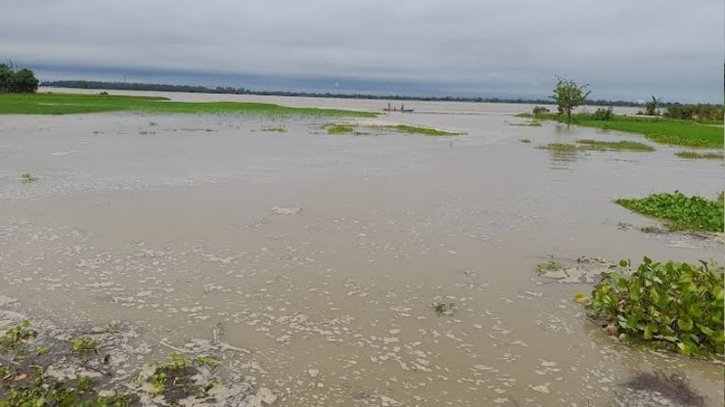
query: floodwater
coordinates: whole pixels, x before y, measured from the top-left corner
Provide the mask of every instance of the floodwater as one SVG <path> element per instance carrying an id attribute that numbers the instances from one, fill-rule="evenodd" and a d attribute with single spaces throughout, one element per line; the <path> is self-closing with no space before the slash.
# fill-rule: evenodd
<path id="1" fill-rule="evenodd" d="M 0 295 L 17 298 L 18 310 L 62 324 L 103 324 L 111 320 L 136 321 L 143 327 L 136 341 L 152 350 L 138 355 L 140 363 L 218 333 L 234 348 L 224 359 L 224 371 L 273 390 L 279 406 L 587 406 L 668 405 L 665 398 L 630 391 L 621 385 L 632 375 L 655 370 L 684 373 L 709 406 L 723 405 L 723 365 L 630 348 L 607 337 L 573 300 L 574 295 L 591 291 L 590 284 L 564 284 L 538 276 L 535 265 L 553 257 L 572 261 L 582 256 L 639 261 L 645 255 L 657 260 L 721 259 L 722 242 L 674 234 L 647 234 L 621 225 L 645 226 L 655 224 L 612 203 L 615 198 L 675 190 L 712 197 L 722 188 L 722 162 L 677 159 L 674 148 L 658 145 L 653 153 L 595 152 L 563 156 L 536 146 L 585 138 L 643 140 L 638 136 L 546 123 L 541 127 L 518 127 L 515 113 L 531 110 L 525 105 L 406 102 L 417 113 L 381 115 L 377 120 L 467 132 L 465 136 L 439 138 L 374 131 L 371 136 L 329 135 L 320 126 L 340 119 L 197 115 L 100 114 L 51 117 L 1 116 L 0 131 Z M 288 105 L 380 110 L 382 101 L 169 94 L 179 100 L 259 100 Z M 452 315 L 436 315 L 433 302 L 455 303 Z M 20 176 L 29 172 L 40 180 L 24 184 Z M 284 133 L 262 130 L 282 125 Z"/>

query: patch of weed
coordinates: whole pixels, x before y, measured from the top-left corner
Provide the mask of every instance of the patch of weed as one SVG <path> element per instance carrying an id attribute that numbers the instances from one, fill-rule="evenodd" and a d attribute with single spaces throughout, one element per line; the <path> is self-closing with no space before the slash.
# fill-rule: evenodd
<path id="1" fill-rule="evenodd" d="M 447 315 L 451 315 L 453 312 L 455 308 L 455 304 L 453 303 L 440 302 L 437 302 L 433 303 L 433 308 L 436 313 L 438 316 Z"/>
<path id="2" fill-rule="evenodd" d="M 25 173 L 21 175 L 23 185 L 24 184 L 28 184 L 36 182 L 40 179 L 30 173 Z"/>
<path id="3" fill-rule="evenodd" d="M 701 266 L 675 262 L 655 263 L 645 257 L 642 263 L 628 278 L 615 272 L 601 274 L 601 282 L 594 287 L 590 298 L 581 294 L 576 297 L 577 302 L 583 303 L 594 319 L 602 322 L 609 334 L 618 335 L 623 341 L 634 340 L 650 344 L 656 347 L 691 355 L 704 356 L 723 355 L 725 338 L 723 328 L 725 270 L 714 263 L 701 262 Z M 621 261 L 620 267 L 630 267 L 629 261 Z"/>
<path id="4" fill-rule="evenodd" d="M 564 264 L 560 262 L 552 260 L 543 263 L 539 263 L 536 267 L 537 271 L 541 274 L 543 274 L 549 271 L 553 271 L 558 270 L 564 267 Z"/>
<path id="5" fill-rule="evenodd" d="M 685 230 L 715 232 L 723 232 L 724 224 L 723 194 L 721 193 L 716 201 L 709 200 L 698 196 L 689 197 L 676 190 L 673 194 L 665 193 L 655 194 L 639 199 L 616 199 L 616 203 L 635 212 L 660 219 L 666 221 L 669 230 Z"/>

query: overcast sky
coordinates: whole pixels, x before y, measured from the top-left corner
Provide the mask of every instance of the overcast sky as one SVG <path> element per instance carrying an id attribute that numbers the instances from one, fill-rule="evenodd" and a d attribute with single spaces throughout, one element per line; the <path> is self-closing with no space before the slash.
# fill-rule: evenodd
<path id="1" fill-rule="evenodd" d="M 724 0 L 485 0 L 243 0 L 1 0 L 0 57 L 35 70 L 41 80 L 62 79 L 93 79 L 143 81 L 174 83 L 181 81 L 203 84 L 255 88 L 276 88 L 422 94 L 548 96 L 556 74 L 591 84 L 592 98 L 636 100 L 656 95 L 670 101 L 701 101 L 723 103 Z"/>

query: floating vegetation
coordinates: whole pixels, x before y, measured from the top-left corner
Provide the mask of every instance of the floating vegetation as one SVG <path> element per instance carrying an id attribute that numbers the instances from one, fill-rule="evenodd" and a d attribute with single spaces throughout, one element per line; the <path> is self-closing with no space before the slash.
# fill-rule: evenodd
<path id="1" fill-rule="evenodd" d="M 24 184 L 28 184 L 36 182 L 40 179 L 30 173 L 25 173 L 21 175 L 23 185 Z"/>
<path id="2" fill-rule="evenodd" d="M 560 262 L 552 260 L 551 260 L 544 263 L 539 263 L 536 267 L 537 271 L 541 274 L 546 273 L 546 272 L 556 270 L 561 268 L 564 267 L 564 264 Z"/>
<path id="3" fill-rule="evenodd" d="M 696 196 L 689 197 L 676 190 L 674 194 L 667 193 L 655 194 L 639 199 L 616 199 L 616 203 L 635 212 L 660 219 L 665 221 L 669 230 L 681 230 L 715 232 L 723 232 L 724 225 L 723 192 L 715 201 Z"/>
<path id="4" fill-rule="evenodd" d="M 438 316 L 448 315 L 452 315 L 455 308 L 455 304 L 453 303 L 441 302 L 436 302 L 432 305 L 434 310 Z"/>
<path id="5" fill-rule="evenodd" d="M 692 151 L 682 151 L 674 154 L 680 158 L 689 159 L 712 159 L 721 160 L 725 157 L 722 152 L 712 152 L 700 153 Z"/>
<path id="6" fill-rule="evenodd" d="M 531 140 L 527 138 L 523 138 L 525 139 L 520 139 L 520 142 L 523 143 L 531 143 Z"/>
<path id="7" fill-rule="evenodd" d="M 645 257 L 642 264 L 627 277 L 616 272 L 602 273 L 600 283 L 595 286 L 590 298 L 581 294 L 576 297 L 577 302 L 583 303 L 593 319 L 602 322 L 609 334 L 618 336 L 623 341 L 633 340 L 651 344 L 656 347 L 689 355 L 707 356 L 724 355 L 723 321 L 724 275 L 725 270 L 714 263 L 701 262 L 701 266 L 676 262 L 656 263 Z M 622 261 L 619 266 L 630 268 L 630 262 Z"/>

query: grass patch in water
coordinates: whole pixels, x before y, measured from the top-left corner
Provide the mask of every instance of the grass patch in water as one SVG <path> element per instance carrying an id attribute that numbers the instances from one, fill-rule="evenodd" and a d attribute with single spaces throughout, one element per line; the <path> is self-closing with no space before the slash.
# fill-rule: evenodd
<path id="1" fill-rule="evenodd" d="M 643 263 L 628 276 L 616 272 L 602 273 L 601 282 L 594 287 L 590 297 L 580 294 L 576 296 L 576 302 L 583 303 L 593 319 L 602 322 L 608 334 L 618 336 L 621 340 L 645 343 L 657 348 L 678 352 L 689 355 L 709 357 L 724 354 L 723 326 L 724 270 L 715 263 L 696 265 L 676 262 L 656 263 L 645 257 Z M 628 270 L 631 264 L 627 261 L 622 261 L 619 266 Z"/>
<path id="2" fill-rule="evenodd" d="M 573 153 L 581 149 L 576 144 L 558 143 L 551 143 L 537 147 L 540 149 L 543 149 L 558 152 L 569 152 Z"/>
<path id="3" fill-rule="evenodd" d="M 532 122 L 527 122 L 515 123 L 509 122 L 508 124 L 511 126 L 532 127 L 541 127 L 542 125 L 542 123 L 538 121 L 530 121 Z"/>
<path id="4" fill-rule="evenodd" d="M 618 150 L 635 151 L 650 152 L 656 150 L 652 147 L 642 143 L 630 141 L 607 142 L 587 139 L 577 140 L 576 142 L 584 145 L 582 148 L 590 150 Z"/>
<path id="5" fill-rule="evenodd" d="M 287 132 L 287 129 L 285 127 L 281 126 L 277 126 L 275 127 L 263 127 L 261 130 L 261 131 L 266 132 L 276 132 L 283 133 Z"/>
<path id="6" fill-rule="evenodd" d="M 330 124 L 332 125 L 324 126 L 328 128 L 327 129 L 328 134 L 353 134 L 355 131 L 355 126 L 351 125 L 343 124 Z"/>
<path id="7" fill-rule="evenodd" d="M 609 120 L 595 120 L 593 114 L 574 114 L 571 123 L 583 126 L 633 133 L 642 134 L 649 139 L 661 144 L 678 145 L 705 148 L 722 148 L 724 144 L 723 135 L 723 127 L 708 122 L 667 118 L 648 118 L 620 115 L 615 115 Z M 516 116 L 545 120 L 551 120 L 565 123 L 566 116 L 554 114 L 546 114 L 534 115 L 526 113 Z"/>
<path id="8" fill-rule="evenodd" d="M 403 133 L 420 134 L 430 136 L 444 136 L 463 135 L 466 133 L 460 132 L 453 132 L 430 128 L 414 126 L 399 124 L 400 125 L 383 126 L 379 126 Z"/>
<path id="9" fill-rule="evenodd" d="M 285 116 L 293 116 L 297 115 L 314 116 L 377 117 L 376 113 L 371 112 L 331 109 L 289 107 L 264 103 L 232 102 L 175 102 L 163 97 L 113 95 L 65 94 L 61 93 L 17 94 L 0 93 L 0 114 L 52 114 L 56 115 L 121 111 L 132 112 L 166 113 L 205 114 L 251 114 Z"/>
<path id="10" fill-rule="evenodd" d="M 700 153 L 692 151 L 682 151 L 674 154 L 680 158 L 689 159 L 712 159 L 723 160 L 724 156 L 722 152 L 714 152 Z"/>
<path id="11" fill-rule="evenodd" d="M 674 194 L 666 193 L 655 194 L 639 199 L 616 199 L 616 203 L 635 212 L 665 221 L 669 230 L 703 231 L 708 232 L 723 232 L 724 224 L 723 193 L 720 193 L 717 200 L 710 200 L 697 196 L 688 197 L 676 190 Z"/>

